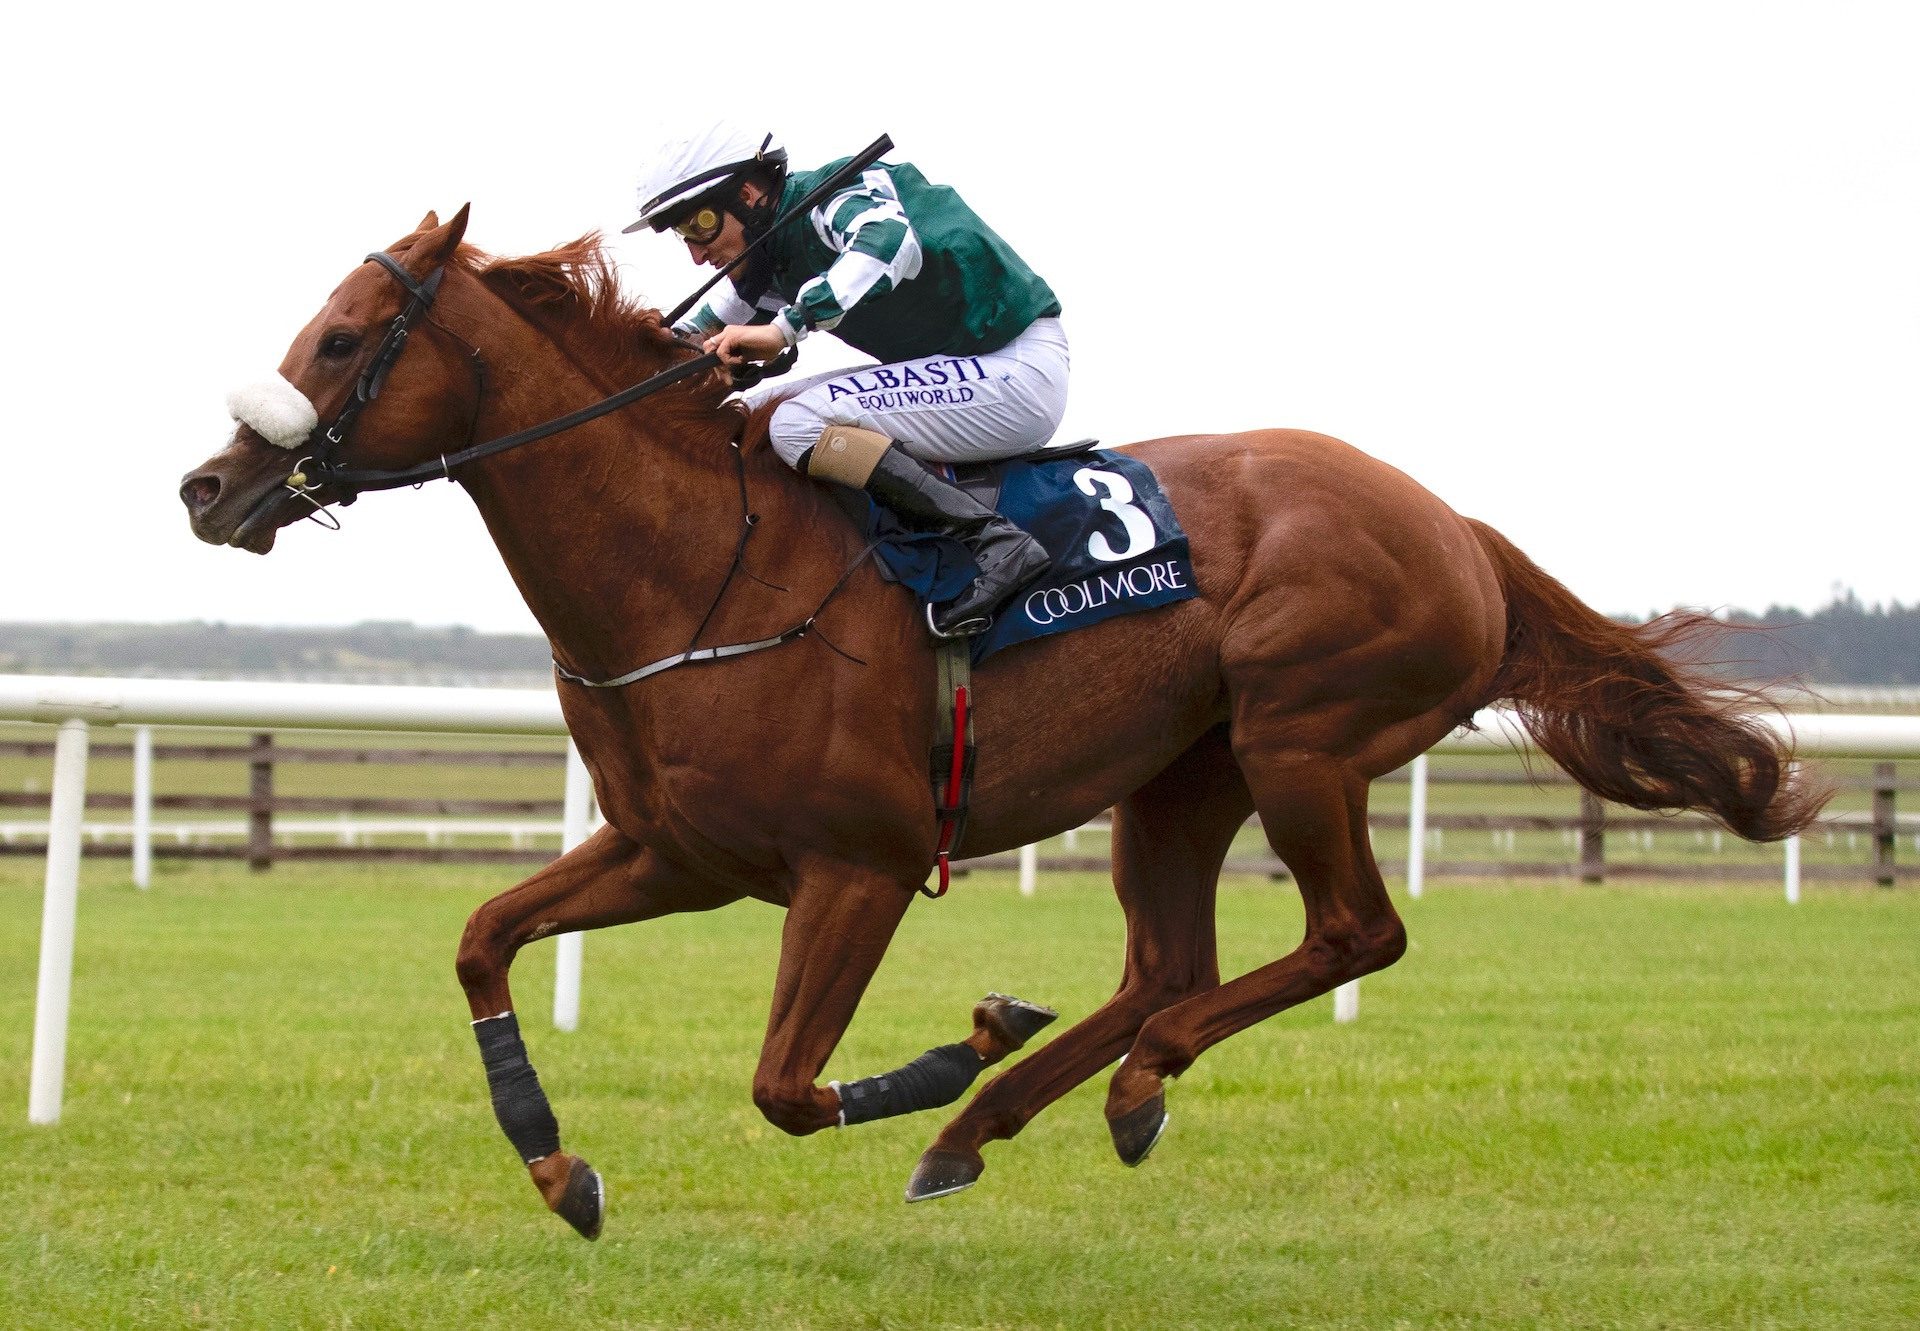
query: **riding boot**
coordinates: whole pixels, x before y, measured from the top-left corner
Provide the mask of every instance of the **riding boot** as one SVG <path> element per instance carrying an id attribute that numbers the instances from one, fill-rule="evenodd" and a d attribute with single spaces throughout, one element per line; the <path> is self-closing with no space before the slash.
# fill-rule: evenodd
<path id="1" fill-rule="evenodd" d="M 935 633 L 946 638 L 983 633 L 990 625 L 995 607 L 1049 570 L 1051 560 L 1038 541 L 996 512 L 934 474 L 876 432 L 834 425 L 823 434 L 807 462 L 809 474 L 859 488 L 909 525 L 955 539 L 968 549 L 980 572 L 965 592 L 932 613 L 929 623 Z"/>

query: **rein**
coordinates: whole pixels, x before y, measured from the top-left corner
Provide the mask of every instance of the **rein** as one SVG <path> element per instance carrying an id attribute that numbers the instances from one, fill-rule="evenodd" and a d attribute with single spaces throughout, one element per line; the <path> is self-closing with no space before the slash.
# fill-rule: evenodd
<path id="1" fill-rule="evenodd" d="M 313 494 L 324 486 L 334 488 L 342 504 L 351 503 L 359 492 L 415 486 L 437 478 L 451 479 L 452 468 L 569 430 L 720 366 L 719 357 L 706 352 L 588 406 L 509 435 L 468 446 L 431 462 L 400 470 L 343 468 L 334 459 L 335 451 L 346 444 L 358 415 L 377 397 L 410 334 L 411 325 L 429 312 L 445 272 L 442 264 L 419 283 L 389 254 L 375 251 L 365 261 L 378 263 L 409 292 L 409 302 L 394 319 L 355 385 L 355 391 L 286 480 L 286 488 L 315 506 L 315 516 L 327 512 Z M 592 680 L 553 660 L 559 678 L 589 688 L 616 688 L 685 664 L 714 661 L 780 646 L 812 632 L 819 616 L 875 548 L 870 544 L 851 562 L 827 594 L 804 620 L 772 636 L 743 643 L 701 648 L 697 644 L 743 564 L 746 545 L 760 518 L 750 510 L 741 445 L 736 438 L 729 443 L 736 464 L 743 526 L 727 575 L 685 650 L 608 680 Z M 484 368 L 478 380 L 484 392 Z"/>
<path id="2" fill-rule="evenodd" d="M 320 436 L 311 453 L 301 458 L 287 481 L 288 488 L 311 501 L 313 491 L 331 486 L 347 504 L 361 492 L 416 486 L 435 479 L 451 479 L 452 468 L 575 428 L 721 365 L 718 356 L 706 352 L 579 410 L 495 439 L 468 446 L 430 462 L 399 470 L 345 468 L 335 460 L 336 452 L 346 444 L 358 415 L 378 394 L 408 338 L 411 324 L 431 308 L 444 273 L 444 264 L 418 284 L 387 252 L 367 254 L 365 261 L 378 263 L 410 293 L 409 303 L 391 323 L 377 351 L 357 381 L 353 395 Z"/>
<path id="3" fill-rule="evenodd" d="M 408 337 L 411 324 L 429 311 L 444 273 L 443 265 L 418 284 L 388 253 L 375 252 L 366 259 L 379 264 L 409 291 L 410 302 L 395 318 L 357 383 L 353 395 L 320 436 L 322 442 L 298 462 L 285 487 L 325 512 L 311 494 L 326 485 L 342 493 L 341 503 L 350 503 L 358 492 L 416 486 L 432 479 L 451 479 L 451 468 L 574 428 L 721 365 L 718 357 L 709 352 L 672 367 L 594 404 L 520 431 L 440 456 L 436 461 L 401 470 L 345 469 L 333 462 L 333 451 L 344 445 L 360 412 L 377 396 Z M 553 660 L 559 678 L 589 688 L 616 688 L 681 665 L 718 660 L 784 645 L 813 631 L 818 617 L 875 548 L 871 543 L 853 560 L 818 605 L 803 621 L 771 636 L 749 642 L 704 648 L 696 646 L 743 564 L 746 545 L 760 518 L 750 510 L 743 458 L 737 438 L 729 443 L 736 464 L 743 527 L 727 575 L 685 650 L 608 680 L 591 680 Z"/>

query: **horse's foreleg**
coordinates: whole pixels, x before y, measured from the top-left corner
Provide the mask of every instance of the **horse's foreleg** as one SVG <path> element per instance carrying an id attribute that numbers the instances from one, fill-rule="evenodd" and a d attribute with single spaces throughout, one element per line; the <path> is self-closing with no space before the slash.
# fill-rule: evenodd
<path id="1" fill-rule="evenodd" d="M 1164 1079 L 1180 1074 L 1207 1048 L 1260 1020 L 1397 960 L 1405 949 L 1405 934 L 1372 857 L 1366 825 L 1366 782 L 1335 758 L 1307 756 L 1265 761 L 1242 752 L 1242 763 L 1270 843 L 1293 872 L 1305 905 L 1306 935 L 1299 947 L 1280 959 L 1161 1011 L 1143 1025 L 1126 1059 L 1112 1079 L 1106 1113 L 1116 1149 L 1125 1163 L 1138 1164 L 1154 1144 L 1165 1122 Z"/>
<path id="2" fill-rule="evenodd" d="M 845 1123 L 841 1090 L 817 1084 L 818 1077 L 845 1031 L 914 894 L 914 882 L 864 866 L 830 863 L 806 868 L 798 877 L 788 909 L 768 1028 L 753 1082 L 753 1099 L 767 1119 L 787 1133 L 802 1135 Z M 951 1052 L 963 1046 L 947 1046 L 935 1066 L 916 1069 L 936 1081 L 950 1075 Z"/>
<path id="3" fill-rule="evenodd" d="M 1214 922 L 1218 873 L 1235 835 L 1254 807 L 1220 729 L 1210 733 L 1114 810 L 1112 853 L 1114 884 L 1127 919 L 1127 952 L 1122 982 L 1109 1002 L 987 1085 L 942 1132 L 919 1161 L 907 1189 L 907 1201 L 921 1201 L 955 1192 L 974 1183 L 985 1169 L 980 1150 L 989 1140 L 1010 1139 L 1047 1106 L 1124 1054 L 1144 1022 L 1158 1011 L 1218 983 Z"/>
<path id="4" fill-rule="evenodd" d="M 467 996 L 498 1123 L 523 1160 L 546 1204 L 588 1238 L 598 1237 L 603 1210 L 600 1178 L 583 1160 L 561 1151 L 557 1121 L 530 1061 L 512 1007 L 508 973 L 516 952 L 527 943 L 551 935 L 605 927 L 684 911 L 710 909 L 736 899 L 738 894 L 686 873 L 608 827 L 521 884 L 482 905 L 468 920 L 455 967 Z"/>

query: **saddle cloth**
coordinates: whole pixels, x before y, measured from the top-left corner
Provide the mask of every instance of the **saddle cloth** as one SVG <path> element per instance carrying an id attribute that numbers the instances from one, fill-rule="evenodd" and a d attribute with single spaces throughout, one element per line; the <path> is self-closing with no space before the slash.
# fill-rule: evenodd
<path id="1" fill-rule="evenodd" d="M 952 481 L 1038 539 L 1054 562 L 1048 573 L 997 610 L 992 628 L 970 640 L 973 664 L 1013 644 L 1188 599 L 1196 595 L 1187 538 L 1149 467 L 1132 457 L 1085 442 L 994 463 L 942 468 Z M 905 529 L 889 512 L 868 500 L 864 526 L 886 577 L 910 588 L 925 602 L 940 603 L 959 595 L 979 572 L 963 545 L 939 535 Z"/>

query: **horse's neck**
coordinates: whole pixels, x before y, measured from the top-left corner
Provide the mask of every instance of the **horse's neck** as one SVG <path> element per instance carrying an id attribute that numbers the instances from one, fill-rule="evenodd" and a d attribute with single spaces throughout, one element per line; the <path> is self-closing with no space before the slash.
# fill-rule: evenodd
<path id="1" fill-rule="evenodd" d="M 719 593 L 743 530 L 739 461 L 730 442 L 740 419 L 732 408 L 687 415 L 653 411 L 645 401 L 601 419 L 472 465 L 464 481 L 526 602 L 567 664 L 587 674 L 617 674 L 685 648 Z M 481 437 L 496 437 L 564 414 L 606 395 L 606 388 L 538 337 L 517 336 L 512 347 L 489 349 L 488 359 L 525 368 L 490 393 L 477 425 Z M 791 479 L 752 465 L 751 502 L 757 516 L 775 528 L 794 529 L 783 517 L 796 500 Z M 724 633 L 729 619 L 758 598 L 750 584 L 715 616 L 712 629 Z"/>

